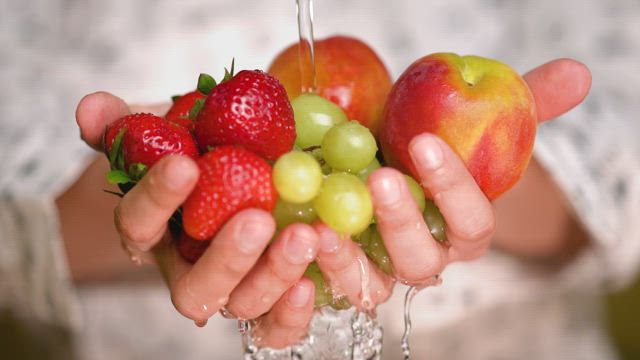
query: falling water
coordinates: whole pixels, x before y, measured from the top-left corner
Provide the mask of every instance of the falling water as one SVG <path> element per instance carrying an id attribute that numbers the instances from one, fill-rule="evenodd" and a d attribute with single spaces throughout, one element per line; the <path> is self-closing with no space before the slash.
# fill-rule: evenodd
<path id="1" fill-rule="evenodd" d="M 411 353 L 410 349 L 409 340 L 411 333 L 412 325 L 410 315 L 410 309 L 413 299 L 418 292 L 427 287 L 434 286 L 441 284 L 442 280 L 440 275 L 436 275 L 427 282 L 418 286 L 410 286 L 407 291 L 405 296 L 404 303 L 404 332 L 401 341 L 401 349 L 404 360 L 411 360 Z"/>
<path id="2" fill-rule="evenodd" d="M 312 0 L 297 0 L 297 9 L 299 36 L 299 63 L 301 75 L 301 92 L 314 92 L 316 88 L 315 59 L 315 54 L 313 30 L 313 5 Z"/>

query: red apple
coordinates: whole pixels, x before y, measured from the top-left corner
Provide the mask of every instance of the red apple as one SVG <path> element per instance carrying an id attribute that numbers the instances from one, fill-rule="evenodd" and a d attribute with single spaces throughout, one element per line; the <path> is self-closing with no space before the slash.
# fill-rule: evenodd
<path id="1" fill-rule="evenodd" d="M 385 66 L 375 52 L 366 44 L 358 39 L 342 36 L 334 36 L 315 42 L 316 66 L 316 90 L 319 95 L 333 102 L 342 108 L 350 119 L 356 120 L 367 127 L 375 134 L 379 124 L 386 97 L 392 85 L 391 78 Z M 268 71 L 284 85 L 291 101 L 301 93 L 301 76 L 299 62 L 298 43 L 287 48 L 276 57 Z"/>
<path id="2" fill-rule="evenodd" d="M 462 56 L 446 53 L 438 53 L 421 58 L 408 67 L 394 85 L 388 97 L 379 132 L 379 138 L 384 156 L 388 164 L 418 177 L 408 153 L 408 145 L 414 136 L 426 132 L 438 135 L 458 154 L 488 199 L 494 199 L 514 185 L 524 172 L 532 153 L 537 123 L 534 99 L 526 83 L 519 74 L 506 65 L 494 60 L 475 56 Z"/>

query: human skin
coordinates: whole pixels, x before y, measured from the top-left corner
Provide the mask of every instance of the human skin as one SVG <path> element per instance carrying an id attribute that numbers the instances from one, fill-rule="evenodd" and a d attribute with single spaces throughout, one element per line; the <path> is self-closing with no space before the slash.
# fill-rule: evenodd
<path id="1" fill-rule="evenodd" d="M 533 161 L 520 183 L 493 204 L 483 194 L 462 162 L 442 140 L 432 134 L 421 134 L 412 140 L 409 149 L 417 170 L 447 221 L 450 247 L 443 247 L 431 237 L 400 173 L 390 168 L 379 169 L 370 176 L 369 181 L 380 231 L 393 263 L 396 277 L 410 283 L 422 283 L 438 273 L 449 263 L 479 258 L 492 246 L 519 257 L 544 261 L 561 259 L 587 244 L 578 227 L 561 193 L 543 169 Z M 223 289 L 202 290 L 212 279 L 206 275 L 192 278 L 196 297 L 180 298 L 180 279 L 193 270 L 180 263 L 165 241 L 166 219 L 187 196 L 195 181 L 195 176 L 178 189 L 167 191 L 161 187 L 163 175 L 152 176 L 155 166 L 147 176 L 155 181 L 143 181 L 116 206 L 116 222 L 119 233 L 112 229 L 94 237 L 96 228 L 108 229 L 112 216 L 101 213 L 113 208 L 115 202 L 101 192 L 102 184 L 95 181 L 107 171 L 103 160 L 99 158 L 57 202 L 60 211 L 62 229 L 72 274 L 79 281 L 130 274 L 133 270 L 125 256 L 118 255 L 119 239 L 139 258 L 155 258 L 169 285 L 176 308 L 192 320 L 203 320 L 214 313 L 215 307 L 203 313 L 192 307 L 208 299 L 229 296 L 228 308 L 235 308 L 235 314 L 247 310 L 248 315 L 263 316 L 267 324 L 264 344 L 279 347 L 302 337 L 311 316 L 313 293 L 307 279 L 286 279 L 278 284 L 280 295 L 258 310 L 248 299 L 264 295 L 269 280 L 277 281 L 280 274 L 276 270 L 271 278 L 267 270 L 289 265 L 284 248 L 291 238 L 279 237 L 282 246 L 273 246 L 261 258 L 254 252 L 240 269 L 219 275 L 216 279 L 227 284 Z M 533 70 L 524 76 L 535 98 L 539 122 L 547 121 L 569 110 L 581 102 L 589 91 L 591 79 L 588 69 L 576 61 L 561 58 Z M 312 227 L 300 227 L 305 234 L 298 241 L 314 248 L 323 274 L 344 291 L 352 303 L 359 303 L 361 289 L 357 259 L 367 261 L 362 250 L 350 241 L 341 241 L 338 235 L 320 223 Z M 124 102 L 110 94 L 96 93 L 86 97 L 79 105 L 77 117 L 83 139 L 98 148 L 103 125 L 130 111 Z M 393 281 L 370 262 L 372 295 L 375 303 L 383 302 L 389 297 Z M 252 210 L 238 214 L 236 218 L 260 223 L 264 246 L 273 233 L 272 220 L 268 214 Z M 234 250 L 233 230 L 225 240 L 213 240 L 225 245 L 204 258 L 205 265 L 194 265 L 201 269 L 218 268 L 219 254 Z M 177 162 L 183 171 L 194 164 L 188 159 L 172 157 L 165 164 Z M 108 256 L 95 256 L 98 249 L 109 249 Z M 92 234 L 91 246 L 83 245 L 87 234 Z M 136 220 L 136 213 L 143 211 L 148 215 Z M 311 245 L 302 240 L 307 236 L 314 239 Z M 517 206 L 525 202 L 527 207 Z"/>

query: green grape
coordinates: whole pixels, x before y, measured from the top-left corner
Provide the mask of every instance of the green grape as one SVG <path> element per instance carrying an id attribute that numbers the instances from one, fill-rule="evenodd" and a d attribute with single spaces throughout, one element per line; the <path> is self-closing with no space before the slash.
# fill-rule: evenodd
<path id="1" fill-rule="evenodd" d="M 335 125 L 348 121 L 347 117 L 341 108 L 332 102 L 323 98 L 319 95 L 306 93 L 299 96 L 291 102 L 294 113 L 297 134 L 296 145 L 302 149 L 321 145 L 323 138 L 328 130 Z"/>
<path id="2" fill-rule="evenodd" d="M 327 164 L 323 157 L 323 155 L 322 148 L 318 147 L 319 148 L 314 148 L 311 150 L 307 150 L 307 153 L 311 154 L 319 163 L 321 167 L 323 175 L 329 175 L 332 171 L 331 167 Z"/>
<path id="3" fill-rule="evenodd" d="M 380 168 L 381 166 L 380 162 L 374 157 L 373 161 L 363 169 L 359 171 L 356 175 L 364 182 L 366 182 L 370 174 L 374 171 Z"/>
<path id="4" fill-rule="evenodd" d="M 368 190 L 364 183 L 355 175 L 344 173 L 335 173 L 327 176 L 324 181 L 317 197 L 313 200 L 313 204 L 319 217 L 321 218 L 323 222 L 336 231 L 343 234 L 356 234 L 362 232 L 370 224 L 373 214 L 373 208 L 371 198 Z"/>
<path id="5" fill-rule="evenodd" d="M 351 305 L 345 296 L 338 298 L 333 296 L 332 291 L 325 280 L 316 262 L 311 262 L 305 271 L 304 276 L 310 279 L 315 284 L 315 297 L 314 306 L 317 307 L 328 305 L 336 309 L 348 309 Z"/>
<path id="6" fill-rule="evenodd" d="M 280 230 L 293 223 L 302 223 L 311 224 L 317 217 L 315 210 L 311 202 L 300 204 L 289 203 L 281 199 L 278 199 L 273 210 L 273 215 L 276 221 L 277 229 Z"/>
<path id="7" fill-rule="evenodd" d="M 420 210 L 420 212 L 424 212 L 426 204 L 425 194 L 424 191 L 417 181 L 412 178 L 411 176 L 405 175 L 407 182 L 408 187 L 412 196 L 416 202 Z"/>
<path id="8" fill-rule="evenodd" d="M 430 200 L 426 200 L 425 209 L 423 213 L 424 219 L 433 237 L 439 242 L 443 243 L 447 241 L 446 232 L 446 223 L 441 213 L 433 201 Z"/>
<path id="9" fill-rule="evenodd" d="M 388 253 L 385 247 L 381 236 L 377 229 L 376 225 L 370 225 L 366 230 L 358 235 L 354 239 L 361 247 L 365 253 L 381 270 L 390 275 L 392 272 L 391 261 Z"/>
<path id="10" fill-rule="evenodd" d="M 310 279 L 314 283 L 315 287 L 315 301 L 314 305 L 317 307 L 329 304 L 333 302 L 333 297 L 330 289 L 327 285 L 317 263 L 311 262 L 305 271 L 304 276 Z"/>
<path id="11" fill-rule="evenodd" d="M 323 173 L 319 163 L 315 160 L 313 156 L 301 151 L 292 151 L 281 156 L 274 165 L 273 170 L 273 181 L 276 189 L 281 198 L 292 203 L 302 203 L 309 202 L 317 195 L 321 185 Z"/>
<path id="12" fill-rule="evenodd" d="M 330 129 L 326 134 L 322 142 L 323 155 L 326 162 L 334 169 L 356 173 L 363 169 L 372 162 L 375 157 L 377 150 L 376 140 L 369 130 L 369 129 L 361 125 L 356 121 L 350 121 L 350 122 L 339 124 Z"/>

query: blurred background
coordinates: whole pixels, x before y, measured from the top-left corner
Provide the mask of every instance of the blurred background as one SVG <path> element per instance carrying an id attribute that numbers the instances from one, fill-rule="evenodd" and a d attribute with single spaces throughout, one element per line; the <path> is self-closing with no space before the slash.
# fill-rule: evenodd
<path id="1" fill-rule="evenodd" d="M 44 156 L 18 135 L 33 129 L 42 142 L 51 137 L 51 153 L 71 155 L 51 160 L 51 168 L 57 162 L 74 162 L 58 180 L 45 187 L 38 181 L 6 173 L 0 176 L 1 199 L 8 203 L 25 194 L 52 200 L 66 189 L 95 155 L 80 141 L 74 119 L 74 108 L 83 95 L 99 90 L 111 92 L 134 104 L 168 102 L 170 96 L 192 90 L 201 71 L 219 77 L 234 57 L 237 69 L 265 69 L 280 50 L 298 39 L 294 0 L 109 0 L 0 0 L 0 124 L 0 139 L 13 138 L 21 158 L 0 154 L 0 161 L 7 166 Z M 571 0 L 565 1 L 443 0 L 419 1 L 317 0 L 314 25 L 317 39 L 336 33 L 352 35 L 366 40 L 384 60 L 395 79 L 414 59 L 435 51 L 448 51 L 498 58 L 523 72 L 553 58 L 570 57 L 584 61 L 593 71 L 593 92 L 579 113 L 603 120 L 614 114 L 637 117 L 640 76 L 640 1 Z M 70 284 L 61 239 L 55 231 L 56 213 L 50 206 L 42 218 L 53 222 L 54 249 L 47 256 L 57 258 L 50 274 L 70 288 L 69 294 L 44 299 L 36 287 L 35 275 L 19 275 L 15 257 L 23 250 L 6 246 L 0 253 L 0 349 L 21 349 L 37 359 L 58 351 L 60 358 L 72 358 L 63 345 L 75 340 L 79 359 L 117 358 L 122 359 L 160 358 L 168 349 L 176 354 L 198 352 L 187 346 L 206 348 L 218 359 L 237 358 L 239 345 L 233 323 L 216 318 L 202 331 L 175 313 L 154 269 L 135 269 L 125 262 L 114 263 L 108 275 L 93 274 Z M 640 283 L 611 294 L 606 301 L 607 329 L 622 359 L 640 359 Z M 20 292 L 11 284 L 21 279 L 35 309 L 61 300 L 67 303 L 54 315 L 13 311 L 14 302 L 2 300 L 4 295 Z M 86 256 L 99 258 L 106 252 L 120 252 L 117 241 L 109 248 L 92 248 L 88 234 Z M 178 328 L 182 335 L 195 340 L 188 346 L 162 332 L 167 323 Z M 118 324 L 127 328 L 132 337 L 118 333 Z M 133 310 L 147 320 L 141 322 L 130 316 Z M 99 216 L 111 216 L 111 209 L 104 209 Z M 67 332 L 68 328 L 78 329 L 81 336 Z M 7 359 L 30 357 L 23 353 Z M 238 346 L 225 346 L 231 338 Z M 126 298 L 127 306 L 118 306 Z"/>

